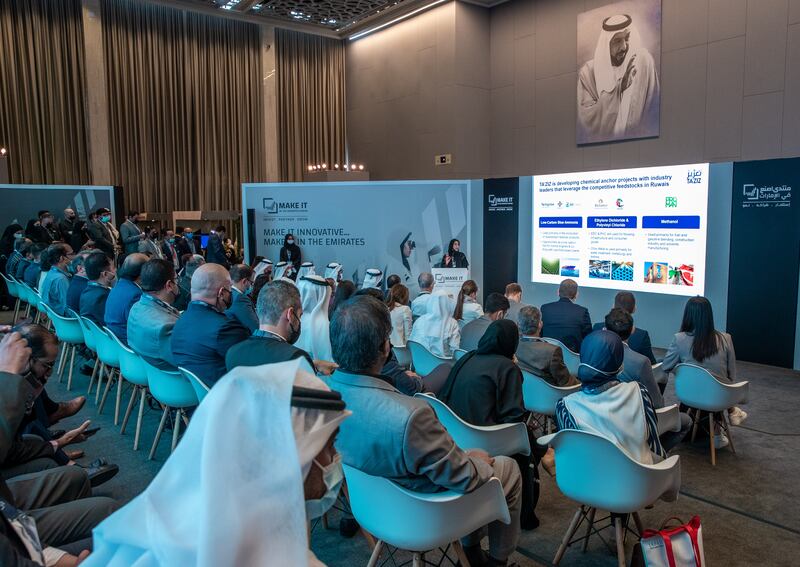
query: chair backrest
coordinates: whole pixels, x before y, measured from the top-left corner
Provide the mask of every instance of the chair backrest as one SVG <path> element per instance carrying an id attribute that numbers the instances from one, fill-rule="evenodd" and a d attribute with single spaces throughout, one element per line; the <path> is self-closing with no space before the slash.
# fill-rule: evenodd
<path id="1" fill-rule="evenodd" d="M 352 467 L 344 465 L 352 512 L 361 527 L 378 539 L 403 550 L 422 552 L 442 547 L 496 520 L 508 524 L 511 520 L 500 481 L 494 478 L 472 492 L 464 494 L 448 491 L 432 493 L 419 493 L 408 490 L 385 478 L 370 475 Z"/>
<path id="2" fill-rule="evenodd" d="M 454 360 L 458 361 L 460 359 L 466 354 L 468 353 L 468 351 L 460 348 L 454 351 Z"/>
<path id="3" fill-rule="evenodd" d="M 411 369 L 413 365 L 412 356 L 410 350 L 406 347 L 393 347 L 393 351 L 397 359 L 400 366 L 407 369 Z"/>
<path id="4" fill-rule="evenodd" d="M 417 374 L 424 376 L 428 374 L 438 366 L 443 363 L 452 363 L 452 359 L 444 358 L 438 356 L 432 353 L 423 345 L 415 341 L 407 341 L 407 347 L 410 351 L 412 356 L 414 369 Z"/>
<path id="5" fill-rule="evenodd" d="M 577 376 L 578 370 L 580 363 L 580 355 L 570 349 L 560 341 L 556 339 L 547 337 L 542 337 L 542 340 L 559 347 L 562 349 L 564 363 L 572 376 Z"/>
<path id="6" fill-rule="evenodd" d="M 677 455 L 653 465 L 647 465 L 637 462 L 607 438 L 590 432 L 568 429 L 541 438 L 537 441 L 543 446 L 550 444 L 555 451 L 556 479 L 559 488 L 564 495 L 582 504 L 615 513 L 631 513 L 642 509 L 661 498 L 670 501 L 675 499 L 681 483 L 680 461 Z"/>
<path id="7" fill-rule="evenodd" d="M 210 390 L 210 388 L 192 372 L 182 367 L 178 367 L 179 372 L 187 379 L 193 388 L 199 403 L 203 400 Z"/>
<path id="8" fill-rule="evenodd" d="M 666 432 L 671 431 L 675 432 L 680 431 L 681 425 L 679 408 L 677 404 L 671 405 L 656 409 L 657 423 L 657 428 L 659 436 Z"/>
<path id="9" fill-rule="evenodd" d="M 141 359 L 146 371 L 149 389 L 153 397 L 158 401 L 173 408 L 182 408 L 195 406 L 199 403 L 193 387 L 185 377 L 179 371 L 169 371 L 160 369 L 154 366 L 143 359 Z"/>
<path id="10" fill-rule="evenodd" d="M 526 409 L 543 415 L 554 416 L 556 405 L 561 398 L 580 390 L 580 385 L 569 386 L 565 387 L 557 387 L 550 384 L 540 377 L 526 371 L 522 371 L 523 377 L 523 401 Z"/>
<path id="11" fill-rule="evenodd" d="M 12 277 L 8 277 L 0 271 L 0 276 L 5 280 L 10 297 L 11 296 L 15 298 L 19 298 L 19 294 L 18 285 L 16 281 Z"/>
<path id="12" fill-rule="evenodd" d="M 457 415 L 442 401 L 429 394 L 418 394 L 414 397 L 422 399 L 432 406 L 439 420 L 454 440 L 458 446 L 465 450 L 472 449 L 481 449 L 493 456 L 512 456 L 517 454 L 530 455 L 530 443 L 526 426 L 523 422 L 490 426 L 478 426 L 467 423 Z"/>
<path id="13" fill-rule="evenodd" d="M 92 351 L 96 353 L 97 351 L 96 340 L 94 332 L 92 328 L 88 324 L 87 320 L 72 310 L 70 308 L 69 311 L 79 322 L 83 331 L 84 337 L 84 345 Z"/>
<path id="14" fill-rule="evenodd" d="M 125 380 L 139 386 L 148 386 L 148 380 L 146 370 L 141 356 L 126 345 L 108 328 L 104 326 L 104 331 L 116 345 L 119 359 L 119 365 L 120 371 Z"/>
<path id="15" fill-rule="evenodd" d="M 96 354 L 102 363 L 115 368 L 119 368 L 119 352 L 116 344 L 108 335 L 105 331 L 92 320 L 86 317 L 82 317 L 95 339 Z"/>
<path id="16" fill-rule="evenodd" d="M 734 406 L 747 400 L 749 385 L 747 381 L 731 384 L 722 383 L 704 368 L 693 364 L 681 363 L 675 367 L 675 389 L 678 399 L 687 406 L 706 411 L 721 411 Z"/>
<path id="17" fill-rule="evenodd" d="M 49 305 L 43 301 L 42 306 L 49 319 L 52 321 L 55 328 L 55 332 L 60 341 L 71 344 L 84 344 L 84 333 L 78 318 L 72 318 L 64 317 L 55 313 Z"/>

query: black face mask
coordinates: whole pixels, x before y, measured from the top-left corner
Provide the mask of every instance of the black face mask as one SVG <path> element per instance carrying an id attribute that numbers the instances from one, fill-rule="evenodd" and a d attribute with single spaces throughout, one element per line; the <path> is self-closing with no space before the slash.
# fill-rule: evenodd
<path id="1" fill-rule="evenodd" d="M 292 326 L 291 321 L 289 327 L 290 329 L 290 333 L 286 340 L 290 344 L 294 344 L 299 339 L 301 332 L 301 322 L 299 318 L 297 318 L 296 314 L 292 313 L 292 317 L 294 317 L 297 321 L 297 326 L 296 328 Z"/>
<path id="2" fill-rule="evenodd" d="M 392 358 L 393 352 L 390 344 L 390 347 L 384 363 L 384 366 L 390 362 Z M 389 340 L 390 339 L 387 339 L 387 343 Z"/>

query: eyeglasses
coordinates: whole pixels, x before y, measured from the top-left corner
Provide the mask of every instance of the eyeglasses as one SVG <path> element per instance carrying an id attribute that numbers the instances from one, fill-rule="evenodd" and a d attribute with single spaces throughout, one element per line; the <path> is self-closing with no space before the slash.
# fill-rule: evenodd
<path id="1" fill-rule="evenodd" d="M 32 358 L 33 361 L 37 362 L 43 366 L 46 370 L 50 371 L 54 368 L 55 364 L 55 361 L 51 362 L 46 362 L 38 358 Z"/>

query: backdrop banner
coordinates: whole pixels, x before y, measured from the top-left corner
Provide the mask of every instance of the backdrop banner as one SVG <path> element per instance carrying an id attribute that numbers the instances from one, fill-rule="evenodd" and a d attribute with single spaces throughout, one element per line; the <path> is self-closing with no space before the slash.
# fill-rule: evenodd
<path id="1" fill-rule="evenodd" d="M 506 178 L 488 179 L 484 181 L 483 237 L 484 259 L 484 284 L 480 294 L 484 298 L 491 292 L 504 293 L 506 284 L 517 281 L 517 270 L 519 246 L 518 238 L 519 224 L 519 178 Z"/>
<path id="2" fill-rule="evenodd" d="M 797 202 L 793 203 L 793 191 L 800 187 L 800 158 L 734 163 L 727 329 L 734 341 L 737 359 L 789 368 L 793 366 L 795 341 L 798 289 L 797 283 L 800 270 L 800 210 Z"/>
<path id="3" fill-rule="evenodd" d="M 384 272 L 384 279 L 391 274 L 399 275 L 414 297 L 418 291 L 417 276 L 441 262 L 444 250 L 452 237 L 462 241 L 462 251 L 470 255 L 469 194 L 480 181 L 460 180 L 456 181 L 418 181 L 384 182 L 243 184 L 243 200 L 246 241 L 245 257 L 250 260 L 258 254 L 277 262 L 286 235 L 292 233 L 301 249 L 303 261 L 314 261 L 317 274 L 323 274 L 326 264 L 335 260 L 344 266 L 344 277 L 360 284 L 367 268 L 378 268 Z"/>
<path id="4" fill-rule="evenodd" d="M 72 207 L 81 219 L 87 219 L 88 214 L 102 207 L 109 208 L 112 212 L 113 217 L 118 223 L 122 212 L 122 188 L 111 186 L 0 184 L 0 203 L 3 203 L 0 221 L 3 227 L 15 222 L 25 226 L 28 220 L 37 218 L 40 210 L 49 210 L 59 221 L 63 216 L 63 209 Z"/>

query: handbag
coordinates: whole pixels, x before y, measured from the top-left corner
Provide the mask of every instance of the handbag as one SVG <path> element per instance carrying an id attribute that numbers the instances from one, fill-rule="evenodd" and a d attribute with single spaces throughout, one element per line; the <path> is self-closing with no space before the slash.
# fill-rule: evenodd
<path id="1" fill-rule="evenodd" d="M 695 516 L 687 523 L 683 523 L 678 517 L 671 517 L 663 522 L 660 530 L 644 530 L 640 541 L 643 563 L 646 567 L 705 567 L 701 522 L 699 516 Z M 667 527 L 674 520 L 678 522 L 677 526 Z"/>

